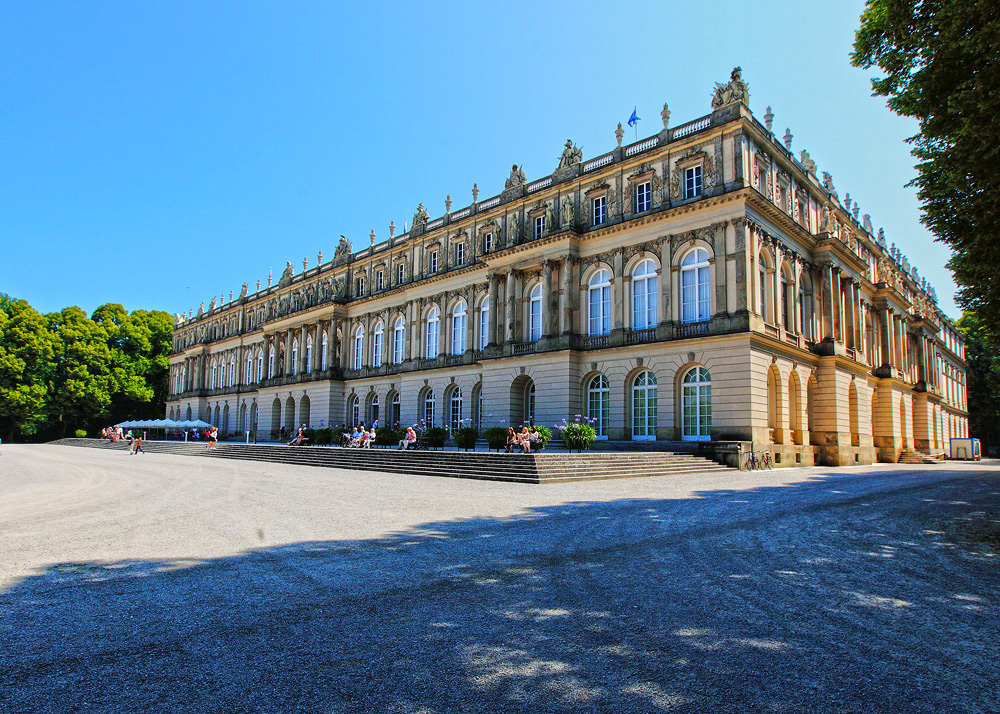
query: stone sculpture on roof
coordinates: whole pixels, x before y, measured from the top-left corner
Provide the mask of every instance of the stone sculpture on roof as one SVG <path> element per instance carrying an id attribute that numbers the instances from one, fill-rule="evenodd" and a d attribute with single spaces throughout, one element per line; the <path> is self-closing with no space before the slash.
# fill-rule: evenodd
<path id="1" fill-rule="evenodd" d="M 293 278 L 294 272 L 293 266 L 290 261 L 288 261 L 285 268 L 279 281 L 279 286 L 284 286 L 290 284 Z"/>
<path id="2" fill-rule="evenodd" d="M 429 220 L 429 214 L 422 203 L 420 203 L 412 219 L 411 232 L 418 234 L 424 231 Z"/>
<path id="3" fill-rule="evenodd" d="M 349 256 L 352 252 L 352 245 L 349 239 L 342 235 L 341 236 L 335 251 L 334 261 Z"/>
<path id="4" fill-rule="evenodd" d="M 732 71 L 730 81 L 724 85 L 717 83 L 713 98 L 711 104 L 713 110 L 716 110 L 727 105 L 740 102 L 749 106 L 749 88 L 747 83 L 742 80 L 741 71 L 741 67 L 735 67 Z"/>
<path id="5" fill-rule="evenodd" d="M 573 166 L 582 162 L 582 150 L 575 145 L 572 141 L 568 139 L 563 150 L 556 171 L 561 170 Z"/>
<path id="6" fill-rule="evenodd" d="M 513 164 L 509 177 L 505 180 L 505 190 L 526 184 L 526 176 L 522 169 L 517 164 Z"/>

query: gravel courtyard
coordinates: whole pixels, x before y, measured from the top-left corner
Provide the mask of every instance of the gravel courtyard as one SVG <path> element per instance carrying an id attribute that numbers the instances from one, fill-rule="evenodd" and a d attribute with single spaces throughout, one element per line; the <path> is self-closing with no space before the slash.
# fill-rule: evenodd
<path id="1" fill-rule="evenodd" d="M 775 471 L 534 486 L 329 470 L 157 454 L 139 455 L 66 446 L 0 446 L 0 712 L 401 712 L 887 712 L 1000 712 L 1000 465 L 994 463 Z"/>

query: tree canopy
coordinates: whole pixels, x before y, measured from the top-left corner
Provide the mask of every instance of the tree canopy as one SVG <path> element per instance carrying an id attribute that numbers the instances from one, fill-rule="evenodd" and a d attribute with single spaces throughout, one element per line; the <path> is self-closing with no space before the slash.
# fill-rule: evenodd
<path id="1" fill-rule="evenodd" d="M 130 314 L 119 304 L 102 305 L 90 316 L 76 306 L 41 316 L 25 301 L 0 294 L 0 431 L 7 439 L 60 436 L 79 428 L 92 433 L 101 426 L 131 418 L 162 418 L 167 390 L 167 378 L 173 326 L 172 318 L 166 312 L 137 310 Z"/>
<path id="2" fill-rule="evenodd" d="M 897 114 L 918 119 L 920 132 L 910 139 L 917 162 L 915 184 L 923 207 L 923 221 L 937 238 L 951 247 L 954 255 L 948 264 L 959 287 L 958 301 L 964 310 L 975 312 L 981 321 L 981 329 L 1000 337 L 1000 253 L 997 249 L 1000 225 L 1000 14 L 973 0 L 868 0 L 854 43 L 853 65 L 864 68 L 879 67 L 886 75 L 872 80 L 875 95 L 887 97 L 888 106 Z"/>

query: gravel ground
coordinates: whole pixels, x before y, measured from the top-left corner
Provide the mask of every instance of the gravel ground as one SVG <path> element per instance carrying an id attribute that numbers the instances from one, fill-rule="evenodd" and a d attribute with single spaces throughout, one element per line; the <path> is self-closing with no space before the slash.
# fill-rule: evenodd
<path id="1" fill-rule="evenodd" d="M 1000 464 L 991 463 L 938 466 L 811 469 L 532 486 L 353 472 L 153 454 L 137 455 L 69 447 L 4 445 L 0 457 L 0 711 L 5 712 L 630 712 L 1000 712 Z"/>

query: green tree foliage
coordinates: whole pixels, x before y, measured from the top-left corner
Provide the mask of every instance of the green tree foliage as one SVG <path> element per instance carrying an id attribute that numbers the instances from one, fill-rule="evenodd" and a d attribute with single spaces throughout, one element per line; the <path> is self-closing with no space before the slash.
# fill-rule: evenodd
<path id="1" fill-rule="evenodd" d="M 973 0 L 868 0 L 857 32 L 852 57 L 853 65 L 867 69 L 877 65 L 887 75 L 873 80 L 874 94 L 887 97 L 888 106 L 898 114 L 918 119 L 920 133 L 911 139 L 918 174 L 914 181 L 923 205 L 923 221 L 938 239 L 950 246 L 954 254 L 948 265 L 959 287 L 958 300 L 964 310 L 977 312 L 983 329 L 1000 337 L 1000 253 L 996 238 L 1000 229 L 1000 15 L 993 5 Z"/>
<path id="2" fill-rule="evenodd" d="M 42 317 L 25 302 L 0 294 L 0 427 L 8 438 L 62 436 L 83 427 L 93 434 L 102 426 L 129 418 L 161 418 L 167 394 L 167 379 L 174 321 L 164 312 L 139 310 L 129 314 L 121 305 L 102 305 L 91 317 L 75 306 Z"/>
<path id="3" fill-rule="evenodd" d="M 964 334 L 967 366 L 967 387 L 969 418 L 969 435 L 980 438 L 983 443 L 984 452 L 991 448 L 1000 448 L 1000 344 L 985 331 L 978 316 L 973 313 L 965 313 L 957 324 Z"/>

